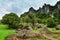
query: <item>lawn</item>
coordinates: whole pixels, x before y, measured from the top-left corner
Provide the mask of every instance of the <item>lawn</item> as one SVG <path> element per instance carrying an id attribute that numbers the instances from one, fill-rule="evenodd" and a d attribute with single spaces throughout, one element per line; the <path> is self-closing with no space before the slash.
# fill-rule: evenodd
<path id="1" fill-rule="evenodd" d="M 4 39 L 7 35 L 14 34 L 14 30 L 10 30 L 6 28 L 9 26 L 5 25 L 0 25 L 0 40 L 4 40 Z"/>

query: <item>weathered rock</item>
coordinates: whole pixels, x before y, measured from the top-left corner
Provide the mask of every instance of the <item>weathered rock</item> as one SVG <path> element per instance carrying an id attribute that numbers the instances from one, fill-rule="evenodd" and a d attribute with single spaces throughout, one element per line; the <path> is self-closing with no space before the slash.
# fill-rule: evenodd
<path id="1" fill-rule="evenodd" d="M 41 33 L 43 34 L 50 33 L 52 32 L 48 30 L 47 27 L 43 27 L 45 28 L 42 28 Z"/>
<path id="2" fill-rule="evenodd" d="M 31 38 L 39 36 L 38 33 L 34 33 L 30 30 L 23 29 L 23 30 L 18 31 L 17 36 L 17 37 L 24 38 Z"/>
<path id="3" fill-rule="evenodd" d="M 30 26 L 27 28 L 30 30 L 32 30 L 32 27 Z"/>
<path id="4" fill-rule="evenodd" d="M 25 37 L 29 32 L 30 34 L 30 30 L 24 29 L 17 32 L 17 37 Z"/>
<path id="5" fill-rule="evenodd" d="M 60 25 L 57 25 L 56 28 L 58 30 L 60 30 Z"/>

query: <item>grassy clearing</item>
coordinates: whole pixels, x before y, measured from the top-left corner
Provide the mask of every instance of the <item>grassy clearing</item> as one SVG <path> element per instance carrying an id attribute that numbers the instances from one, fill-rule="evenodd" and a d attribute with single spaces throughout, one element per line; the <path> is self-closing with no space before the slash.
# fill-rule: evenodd
<path id="1" fill-rule="evenodd" d="M 50 30 L 52 32 L 60 32 L 60 30 L 56 30 L 55 28 L 48 28 L 48 30 Z"/>
<path id="2" fill-rule="evenodd" d="M 6 29 L 9 27 L 6 25 L 0 25 L 0 40 L 4 40 L 4 39 L 7 35 L 14 34 L 14 31 L 12 30 Z"/>
<path id="3" fill-rule="evenodd" d="M 8 25 L 2 25 L 1 23 L 0 28 L 0 30 L 4 30 L 8 28 Z"/>

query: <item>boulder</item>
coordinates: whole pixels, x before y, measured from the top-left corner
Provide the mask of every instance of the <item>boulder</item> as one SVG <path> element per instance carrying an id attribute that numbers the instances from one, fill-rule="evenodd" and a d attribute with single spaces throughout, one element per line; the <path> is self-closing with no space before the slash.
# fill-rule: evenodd
<path id="1" fill-rule="evenodd" d="M 55 27 L 57 28 L 55 29 L 60 30 L 60 24 Z"/>
<path id="2" fill-rule="evenodd" d="M 51 31 L 49 31 L 47 27 L 43 27 L 41 31 L 42 34 L 51 33 Z"/>
<path id="3" fill-rule="evenodd" d="M 17 37 L 22 38 L 31 38 L 39 36 L 38 33 L 33 32 L 30 30 L 24 29 L 17 32 Z"/>

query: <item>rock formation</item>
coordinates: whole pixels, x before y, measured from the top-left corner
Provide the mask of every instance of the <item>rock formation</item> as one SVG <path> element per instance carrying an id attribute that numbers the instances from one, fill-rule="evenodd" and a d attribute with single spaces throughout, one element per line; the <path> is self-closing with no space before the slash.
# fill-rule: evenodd
<path id="1" fill-rule="evenodd" d="M 32 7 L 30 8 L 28 12 L 26 12 L 27 14 L 32 13 L 36 14 L 39 13 L 50 13 L 48 12 L 56 13 L 59 8 L 60 10 L 60 1 L 59 1 L 54 5 L 56 6 L 52 6 L 49 4 L 44 4 L 42 8 L 40 6 L 38 10 L 36 10 Z"/>
<path id="2" fill-rule="evenodd" d="M 57 28 L 55 29 L 60 30 L 60 24 L 55 27 Z"/>

